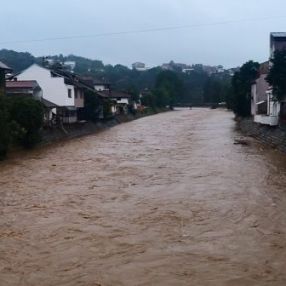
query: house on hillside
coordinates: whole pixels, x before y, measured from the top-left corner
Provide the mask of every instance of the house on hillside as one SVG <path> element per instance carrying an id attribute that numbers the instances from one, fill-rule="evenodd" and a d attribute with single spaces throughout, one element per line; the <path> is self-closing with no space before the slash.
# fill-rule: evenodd
<path id="1" fill-rule="evenodd" d="M 111 84 L 107 82 L 96 80 L 94 80 L 93 83 L 94 89 L 97 91 L 103 91 L 110 90 L 111 88 Z"/>
<path id="2" fill-rule="evenodd" d="M 19 81 L 15 79 L 11 81 L 6 81 L 6 95 L 8 96 L 21 97 L 30 97 L 41 100 L 42 96 L 43 98 L 43 93 L 41 88 L 37 82 L 38 81 L 33 80 L 27 81 Z"/>
<path id="3" fill-rule="evenodd" d="M 111 102 L 111 112 L 113 115 L 128 114 L 129 110 L 129 107 L 136 109 L 136 107 L 133 102 L 132 100 L 132 96 L 128 93 L 111 90 L 102 90 L 104 91 L 99 91 L 98 94 L 103 97 L 108 98 Z"/>
<path id="4" fill-rule="evenodd" d="M 132 69 L 138 71 L 147 71 L 148 69 L 146 66 L 146 64 L 141 62 L 137 62 L 132 64 Z"/>
<path id="5" fill-rule="evenodd" d="M 99 91 L 110 90 L 111 88 L 111 84 L 106 81 L 102 80 L 97 80 L 92 77 L 88 76 L 86 77 L 82 77 L 83 81 L 90 86 L 93 86 L 95 91 Z"/>
<path id="6" fill-rule="evenodd" d="M 89 90 L 94 91 L 94 89 L 88 85 L 78 76 L 72 73 L 58 69 L 56 70 L 43 67 L 37 64 L 34 64 L 16 76 L 18 81 L 30 81 L 32 80 L 37 81 L 42 90 L 42 97 L 45 101 L 50 103 L 55 106 L 54 114 L 60 122 L 67 124 L 78 122 L 78 113 L 84 106 L 84 94 L 85 90 Z"/>
<path id="7" fill-rule="evenodd" d="M 6 73 L 13 71 L 10 69 L 12 68 L 10 68 L 6 65 L 4 63 L 0 62 L 0 96 L 5 94 L 6 84 L 5 77 Z"/>
<path id="8" fill-rule="evenodd" d="M 57 105 L 43 98 L 43 92 L 37 81 L 33 80 L 29 81 L 19 81 L 14 78 L 13 80 L 7 81 L 6 82 L 6 95 L 9 97 L 26 97 L 33 98 L 42 102 L 44 107 L 44 122 L 46 126 L 48 126 L 52 124 L 52 120 L 54 119 L 54 112 L 56 111 Z"/>

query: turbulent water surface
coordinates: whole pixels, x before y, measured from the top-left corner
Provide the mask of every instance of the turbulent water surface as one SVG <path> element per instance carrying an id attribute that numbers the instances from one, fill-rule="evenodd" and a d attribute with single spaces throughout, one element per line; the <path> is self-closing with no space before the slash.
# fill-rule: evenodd
<path id="1" fill-rule="evenodd" d="M 56 286 L 60 285 L 83 286 L 140 286 L 197 285 L 223 286 L 286 285 L 286 156 L 262 146 L 249 139 L 249 145 L 233 144 L 242 137 L 236 130 L 232 114 L 223 110 L 185 109 L 145 118 L 115 127 L 99 134 L 61 143 L 49 148 L 42 148 L 25 155 L 18 156 L 0 164 L 0 286 Z"/>

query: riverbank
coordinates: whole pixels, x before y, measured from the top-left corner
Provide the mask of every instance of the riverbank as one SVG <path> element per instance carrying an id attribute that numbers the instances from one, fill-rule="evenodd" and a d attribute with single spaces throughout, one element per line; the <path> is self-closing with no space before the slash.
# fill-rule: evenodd
<path id="1" fill-rule="evenodd" d="M 112 127 L 117 126 L 116 125 L 128 122 L 142 118 L 148 116 L 154 115 L 163 112 L 169 111 L 169 109 L 162 109 L 154 111 L 150 109 L 146 112 L 142 113 L 121 115 L 111 118 L 107 120 L 101 120 L 97 122 L 81 122 L 71 125 L 67 125 L 62 128 L 47 129 L 42 132 L 42 142 L 39 144 L 42 145 L 51 144 L 63 140 L 67 140 L 79 137 L 90 135 Z"/>
<path id="2" fill-rule="evenodd" d="M 46 129 L 41 132 L 42 141 L 32 149 L 26 150 L 19 146 L 15 146 L 11 147 L 5 159 L 17 158 L 19 154 L 19 156 L 23 156 L 24 153 L 28 153 L 33 150 L 45 146 L 52 146 L 52 144 L 59 143 L 65 141 L 98 133 L 102 131 L 113 127 L 120 124 L 136 120 L 145 117 L 154 115 L 165 112 L 170 111 L 169 109 L 157 109 L 155 110 L 149 109 L 144 112 L 135 114 L 119 115 L 113 118 L 107 120 L 103 120 L 96 122 L 83 122 L 69 125 L 65 125 L 64 128 L 60 128 Z"/>
<path id="3" fill-rule="evenodd" d="M 274 127 L 263 125 L 253 122 L 252 118 L 237 118 L 236 121 L 237 121 L 237 125 L 240 131 L 245 135 L 253 137 L 264 144 L 265 144 L 286 153 L 286 131 L 278 127 Z"/>

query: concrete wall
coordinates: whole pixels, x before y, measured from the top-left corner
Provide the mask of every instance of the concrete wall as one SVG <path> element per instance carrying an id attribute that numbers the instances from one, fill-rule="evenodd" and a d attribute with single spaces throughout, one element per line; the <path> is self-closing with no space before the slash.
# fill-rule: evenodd
<path id="1" fill-rule="evenodd" d="M 79 108 L 83 108 L 84 106 L 84 91 L 80 89 L 75 88 L 74 90 L 75 96 L 75 107 Z"/>
<path id="2" fill-rule="evenodd" d="M 271 57 L 273 57 L 276 50 L 277 51 L 281 51 L 286 49 L 286 40 L 282 41 L 283 40 L 272 40 L 271 45 L 271 49 L 270 54 L 271 52 Z"/>
<path id="3" fill-rule="evenodd" d="M 270 87 L 268 82 L 266 80 L 267 74 L 263 74 L 254 82 L 256 83 L 252 85 L 251 92 L 252 101 L 251 104 L 251 113 L 253 116 L 257 114 L 258 114 L 258 108 L 257 103 L 264 101 L 267 101 L 268 98 L 267 91 L 269 88 Z"/>
<path id="4" fill-rule="evenodd" d="M 256 81 L 256 85 L 257 101 L 258 102 L 265 100 L 267 100 L 267 96 L 266 91 L 267 91 L 269 87 L 269 83 L 266 80 L 267 75 L 266 74 L 262 74 Z"/>
<path id="5" fill-rule="evenodd" d="M 254 84 L 252 84 L 251 89 L 251 115 L 255 116 L 257 113 L 257 107 L 256 103 L 258 102 L 257 99 L 257 87 L 256 83 Z"/>
<path id="6" fill-rule="evenodd" d="M 242 119 L 238 121 L 238 126 L 242 132 L 243 133 L 248 136 L 250 136 L 256 138 L 257 140 L 274 148 L 276 148 L 284 152 L 286 152 L 286 131 L 285 131 L 278 127 L 272 127 L 259 124 L 253 122 L 252 119 Z"/>

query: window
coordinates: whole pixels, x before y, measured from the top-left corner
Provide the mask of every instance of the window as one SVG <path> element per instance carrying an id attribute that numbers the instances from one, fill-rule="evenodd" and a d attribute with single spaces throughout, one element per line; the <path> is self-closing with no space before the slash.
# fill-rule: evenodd
<path id="1" fill-rule="evenodd" d="M 80 91 L 76 90 L 75 91 L 75 97 L 77 100 L 78 96 L 78 92 Z"/>
<path id="2" fill-rule="evenodd" d="M 72 98 L 72 89 L 68 89 L 68 97 L 71 98 Z"/>

